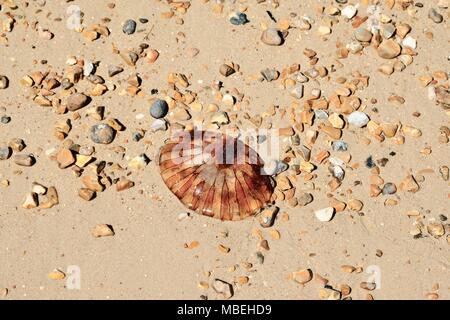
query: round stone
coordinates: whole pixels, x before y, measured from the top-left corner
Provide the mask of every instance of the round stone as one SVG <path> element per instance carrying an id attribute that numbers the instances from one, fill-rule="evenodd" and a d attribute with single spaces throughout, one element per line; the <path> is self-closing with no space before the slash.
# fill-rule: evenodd
<path id="1" fill-rule="evenodd" d="M 123 26 L 122 30 L 125 34 L 130 35 L 134 33 L 137 25 L 135 21 L 131 19 L 130 19 L 126 21 L 125 22 Z"/>
<path id="2" fill-rule="evenodd" d="M 166 116 L 168 112 L 168 105 L 166 101 L 161 99 L 156 99 L 158 100 L 155 100 L 150 108 L 150 113 L 153 118 L 158 119 L 162 118 Z"/>
<path id="3" fill-rule="evenodd" d="M 7 124 L 11 121 L 11 117 L 7 116 L 3 116 L 0 118 L 0 122 L 3 124 Z"/>
<path id="4" fill-rule="evenodd" d="M 354 34 L 356 39 L 361 42 L 368 42 L 370 41 L 372 37 L 372 33 L 368 30 L 364 28 L 360 28 L 356 30 Z"/>
<path id="5" fill-rule="evenodd" d="M 393 183 L 387 183 L 383 186 L 382 193 L 384 195 L 386 195 L 395 194 L 397 190 L 396 185 Z"/>
<path id="6" fill-rule="evenodd" d="M 272 46 L 278 46 L 282 44 L 283 43 L 283 39 L 278 30 L 274 28 L 270 28 L 268 29 L 263 31 L 261 38 L 261 40 L 264 44 Z"/>
<path id="7" fill-rule="evenodd" d="M 378 54 L 381 58 L 388 59 L 392 59 L 398 56 L 401 52 L 401 48 L 399 44 L 395 41 L 392 39 L 387 39 L 389 40 L 384 40 L 379 46 L 377 52 L 378 50 Z"/>
<path id="8" fill-rule="evenodd" d="M 111 143 L 114 139 L 115 135 L 115 133 L 114 129 L 110 126 L 106 124 L 98 124 L 93 126 L 92 126 L 90 131 L 91 135 L 91 139 L 94 143 L 103 144 L 107 144 Z"/>

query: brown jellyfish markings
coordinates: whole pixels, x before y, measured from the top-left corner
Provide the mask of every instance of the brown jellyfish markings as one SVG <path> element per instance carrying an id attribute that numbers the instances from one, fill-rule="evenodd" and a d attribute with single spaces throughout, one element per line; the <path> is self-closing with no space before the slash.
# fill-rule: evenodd
<path id="1" fill-rule="evenodd" d="M 162 178 L 167 186 L 179 199 L 184 205 L 200 214 L 225 220 L 240 220 L 253 214 L 270 202 L 273 190 L 270 177 L 261 174 L 261 169 L 264 163 L 253 149 L 238 139 L 221 133 L 204 131 L 198 132 L 191 131 L 186 133 L 179 132 L 162 147 L 159 158 L 159 164 Z M 250 162 L 253 156 L 255 164 Z M 240 155 L 237 150 L 243 150 Z M 229 158 L 231 153 L 234 159 Z"/>

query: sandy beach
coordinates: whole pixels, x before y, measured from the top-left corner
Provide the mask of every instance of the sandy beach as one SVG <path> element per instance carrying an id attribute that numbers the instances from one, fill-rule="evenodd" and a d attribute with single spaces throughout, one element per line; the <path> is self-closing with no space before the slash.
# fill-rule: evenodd
<path id="1" fill-rule="evenodd" d="M 0 6 L 0 299 L 355 299 L 450 299 L 449 145 L 450 125 L 450 0 L 332 0 L 322 1 L 270 0 L 234 1 L 182 0 L 170 1 L 2 0 Z M 269 180 L 273 189 L 248 217 L 229 222 L 215 209 L 211 218 L 186 207 L 161 171 L 160 151 L 175 130 L 187 131 L 198 127 L 225 133 L 258 132 L 258 144 L 265 139 L 264 132 L 276 132 L 280 149 L 269 157 L 263 157 L 269 175 L 251 176 L 258 186 L 242 183 L 246 199 L 262 197 L 261 179 Z M 230 190 L 215 180 L 212 185 L 223 192 L 221 212 L 236 203 Z M 191 184 L 183 195 L 193 193 L 200 184 Z M 227 212 L 243 216 L 245 209 L 240 205 L 237 213 Z"/>

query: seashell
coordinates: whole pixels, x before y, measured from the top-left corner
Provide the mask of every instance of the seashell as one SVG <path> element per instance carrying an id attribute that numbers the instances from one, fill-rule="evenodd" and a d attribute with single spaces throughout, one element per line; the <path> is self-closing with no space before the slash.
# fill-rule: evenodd
<path id="1" fill-rule="evenodd" d="M 262 172 L 264 163 L 256 151 L 238 139 L 218 132 L 208 131 L 180 131 L 161 148 L 159 159 L 160 173 L 165 184 L 178 198 L 184 205 L 200 214 L 223 220 L 240 220 L 255 214 L 270 201 L 273 191 L 270 177 Z"/>

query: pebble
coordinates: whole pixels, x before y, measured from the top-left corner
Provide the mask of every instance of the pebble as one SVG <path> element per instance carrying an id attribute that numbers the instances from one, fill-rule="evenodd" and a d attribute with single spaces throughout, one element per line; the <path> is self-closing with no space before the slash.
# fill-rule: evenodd
<path id="1" fill-rule="evenodd" d="M 169 109 L 168 105 L 166 101 L 161 99 L 156 99 L 152 104 L 150 108 L 150 114 L 153 118 L 158 119 L 164 118 L 167 114 L 169 110 Z"/>
<path id="2" fill-rule="evenodd" d="M 60 270 L 56 269 L 55 269 L 47 275 L 50 280 L 62 280 L 66 278 L 66 277 L 65 273 Z"/>
<path id="3" fill-rule="evenodd" d="M 218 279 L 214 279 L 212 286 L 215 291 L 220 294 L 226 299 L 230 299 L 234 294 L 233 286 L 229 283 L 225 281 Z"/>
<path id="4" fill-rule="evenodd" d="M 438 24 L 443 22 L 443 16 L 439 13 L 438 13 L 436 9 L 432 8 L 429 10 L 428 17 L 434 22 Z"/>
<path id="5" fill-rule="evenodd" d="M 17 165 L 29 167 L 33 165 L 35 162 L 35 160 L 33 156 L 28 154 L 18 154 L 20 155 L 15 155 L 13 158 L 13 160 Z"/>
<path id="6" fill-rule="evenodd" d="M 22 208 L 27 209 L 32 209 L 37 207 L 38 205 L 38 196 L 37 194 L 33 192 L 30 192 L 25 195 L 25 198 L 22 204 Z"/>
<path id="7" fill-rule="evenodd" d="M 0 288 L 0 298 L 4 298 L 8 295 L 9 291 L 7 288 Z"/>
<path id="8" fill-rule="evenodd" d="M 82 93 L 75 93 L 68 97 L 66 102 L 67 108 L 70 111 L 75 111 L 80 109 L 89 104 L 90 100 L 90 98 L 84 94 Z"/>
<path id="9" fill-rule="evenodd" d="M 266 81 L 270 82 L 275 80 L 278 79 L 279 75 L 279 73 L 278 71 L 274 69 L 267 68 L 263 70 L 262 69 L 261 74 Z"/>
<path id="10" fill-rule="evenodd" d="M 156 119 L 151 125 L 150 127 L 152 131 L 156 132 L 157 131 L 163 131 L 167 130 L 168 126 L 166 121 L 163 119 Z"/>
<path id="11" fill-rule="evenodd" d="M 111 226 L 107 224 L 98 224 L 91 230 L 91 234 L 96 238 L 103 237 L 114 236 L 115 234 L 115 232 L 113 230 L 112 226 Z"/>
<path id="12" fill-rule="evenodd" d="M 379 46 L 377 50 L 379 56 L 384 59 L 392 59 L 398 56 L 401 52 L 401 48 L 399 44 L 395 41 L 392 39 L 387 39 L 382 42 Z"/>
<path id="13" fill-rule="evenodd" d="M 43 195 L 47 193 L 47 188 L 44 186 L 38 183 L 34 182 L 32 185 L 31 191 L 39 195 Z"/>
<path id="14" fill-rule="evenodd" d="M 413 38 L 411 36 L 407 36 L 402 42 L 402 44 L 405 48 L 406 47 L 413 49 L 416 49 L 417 45 L 417 41 Z"/>
<path id="15" fill-rule="evenodd" d="M 112 77 L 122 72 L 123 72 L 124 69 L 122 67 L 113 65 L 109 65 L 111 66 L 108 66 L 108 76 L 111 77 Z"/>
<path id="16" fill-rule="evenodd" d="M 445 229 L 443 225 L 439 223 L 432 223 L 427 226 L 427 230 L 429 234 L 436 238 L 439 238 L 445 235 Z"/>
<path id="17" fill-rule="evenodd" d="M 353 5 L 348 5 L 341 11 L 341 15 L 348 19 L 352 19 L 356 14 L 357 12 L 357 8 Z"/>
<path id="18" fill-rule="evenodd" d="M 348 149 L 348 144 L 342 140 L 332 141 L 332 147 L 333 151 L 337 151 L 335 152 L 341 151 L 341 152 L 349 150 Z"/>
<path id="19" fill-rule="evenodd" d="M 315 211 L 314 213 L 317 219 L 322 222 L 326 222 L 331 221 L 334 215 L 334 208 L 332 207 L 328 207 L 326 208 L 320 209 Z"/>
<path id="20" fill-rule="evenodd" d="M 293 272 L 292 275 L 292 279 L 298 283 L 302 285 L 303 285 L 311 281 L 313 277 L 313 273 L 311 269 L 301 269 L 301 270 Z"/>
<path id="21" fill-rule="evenodd" d="M 397 190 L 397 188 L 395 184 L 393 183 L 387 183 L 383 186 L 382 190 L 382 194 L 385 195 L 395 194 Z"/>
<path id="22" fill-rule="evenodd" d="M 368 42 L 370 41 L 372 37 L 372 33 L 368 30 L 364 28 L 360 28 L 355 31 L 354 35 L 357 40 L 363 42 Z"/>
<path id="23" fill-rule="evenodd" d="M 80 188 L 78 192 L 79 197 L 86 201 L 90 201 L 95 198 L 96 194 L 96 192 L 87 188 Z"/>
<path id="24" fill-rule="evenodd" d="M 327 287 L 319 290 L 319 298 L 322 300 L 340 300 L 341 298 L 341 293 L 338 291 L 328 287 Z"/>
<path id="25" fill-rule="evenodd" d="M 56 160 L 60 169 L 64 169 L 70 166 L 76 162 L 76 160 L 71 150 L 63 148 L 63 149 L 60 150 L 56 156 Z"/>
<path id="26" fill-rule="evenodd" d="M 397 31 L 395 26 L 392 24 L 383 24 L 380 29 L 380 32 L 383 38 L 388 39 L 390 39 L 395 33 Z"/>
<path id="27" fill-rule="evenodd" d="M 93 125 L 90 130 L 90 136 L 91 140 L 95 143 L 102 144 L 107 144 L 111 143 L 114 139 L 115 135 L 115 132 L 113 128 L 107 124 L 96 124 L 98 125 Z"/>
<path id="28" fill-rule="evenodd" d="M 258 216 L 260 224 L 263 228 L 267 228 L 273 226 L 276 217 L 279 211 L 279 207 L 273 206 L 263 210 Z"/>
<path id="29" fill-rule="evenodd" d="M 269 28 L 265 30 L 264 30 L 261 36 L 261 41 L 265 44 L 271 46 L 279 46 L 284 43 L 282 42 L 284 41 L 282 36 L 279 30 L 274 28 Z"/>
<path id="30" fill-rule="evenodd" d="M 245 13 L 239 12 L 237 12 L 233 14 L 230 19 L 230 23 L 234 25 L 243 25 L 249 22 Z"/>
<path id="31" fill-rule="evenodd" d="M 235 73 L 237 71 L 234 68 L 226 64 L 222 64 L 219 69 L 220 74 L 226 77 L 227 77 Z"/>
<path id="32" fill-rule="evenodd" d="M 11 117 L 7 116 L 1 116 L 0 121 L 2 124 L 7 124 L 11 121 Z"/>
<path id="33" fill-rule="evenodd" d="M 350 210 L 355 211 L 361 211 L 363 207 L 363 203 L 359 200 L 355 199 L 350 199 L 347 204 L 347 206 Z"/>
<path id="34" fill-rule="evenodd" d="M 356 126 L 360 128 L 366 126 L 370 119 L 369 118 L 364 112 L 359 111 L 355 111 L 350 114 L 347 119 L 349 123 L 350 124 Z"/>
<path id="35" fill-rule="evenodd" d="M 301 99 L 303 97 L 304 91 L 304 86 L 302 85 L 297 85 L 290 91 L 290 95 L 295 98 L 297 99 Z"/>
<path id="36" fill-rule="evenodd" d="M 361 282 L 360 285 L 361 288 L 369 291 L 372 291 L 376 289 L 376 283 L 368 282 Z"/>
<path id="37" fill-rule="evenodd" d="M 9 83 L 9 81 L 7 77 L 3 75 L 0 75 L 0 89 L 6 89 L 8 87 Z"/>
<path id="38" fill-rule="evenodd" d="M 141 155 L 135 157 L 128 163 L 128 167 L 129 167 L 135 170 L 140 170 L 145 168 L 150 161 L 150 160 L 145 154 L 141 154 Z"/>
<path id="39" fill-rule="evenodd" d="M 222 125 L 230 123 L 230 121 L 227 113 L 225 112 L 216 112 L 212 117 L 210 122 L 213 123 L 220 125 Z"/>
<path id="40" fill-rule="evenodd" d="M 0 160 L 7 160 L 11 155 L 11 148 L 8 146 L 0 146 Z"/>
<path id="41" fill-rule="evenodd" d="M 124 22 L 122 30 L 124 34 L 130 35 L 134 33 L 135 33 L 137 24 L 136 25 L 136 21 L 129 19 Z"/>
<path id="42" fill-rule="evenodd" d="M 313 201 L 313 197 L 310 193 L 304 192 L 303 192 L 297 197 L 298 201 L 298 205 L 301 206 L 305 206 L 312 202 Z"/>

